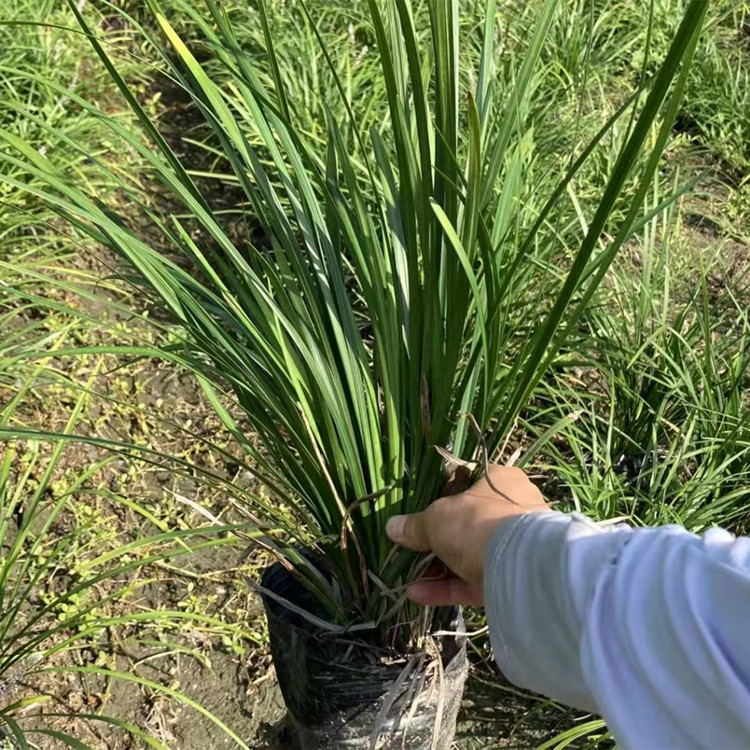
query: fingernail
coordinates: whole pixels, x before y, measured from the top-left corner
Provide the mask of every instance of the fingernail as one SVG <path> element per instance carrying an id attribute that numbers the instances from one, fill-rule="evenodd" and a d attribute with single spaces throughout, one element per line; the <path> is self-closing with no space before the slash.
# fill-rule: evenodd
<path id="1" fill-rule="evenodd" d="M 406 520 L 406 516 L 402 515 L 395 515 L 388 520 L 386 526 L 386 533 L 391 540 L 397 542 L 403 539 L 405 530 Z"/>

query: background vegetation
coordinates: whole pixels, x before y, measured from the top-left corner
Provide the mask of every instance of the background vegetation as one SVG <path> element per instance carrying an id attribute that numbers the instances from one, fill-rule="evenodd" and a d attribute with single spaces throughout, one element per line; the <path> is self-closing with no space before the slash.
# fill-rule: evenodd
<path id="1" fill-rule="evenodd" d="M 7 738 L 18 736 L 13 727 L 45 728 L 62 736 L 35 740 L 42 748 L 76 735 L 94 747 L 141 747 L 145 739 L 68 716 L 102 711 L 139 726 L 170 748 L 198 749 L 214 734 L 211 719 L 187 707 L 176 693 L 191 695 L 254 747 L 283 746 L 283 735 L 258 723 L 279 713 L 257 600 L 245 579 L 265 563 L 259 553 L 241 563 L 246 540 L 216 535 L 195 556 L 165 557 L 181 530 L 244 522 L 242 494 L 260 494 L 235 442 L 192 377 L 169 363 L 103 354 L 68 356 L 66 350 L 122 343 L 163 344 L 178 335 L 115 271 L 117 261 L 12 185 L 20 176 L 3 160 L 0 197 L 0 430 L 0 523 L 5 530 L 0 593 L 8 580 L 23 594 L 23 612 L 48 614 L 66 627 L 44 623 L 50 646 L 34 648 L 70 675 L 64 686 L 46 676 L 35 654 L 24 670 L 0 662 L 0 709 Z M 715 523 L 746 531 L 749 519 L 748 296 L 750 188 L 750 4 L 743 0 L 714 1 L 671 141 L 643 216 L 681 184 L 693 187 L 680 201 L 644 222 L 608 275 L 593 305 L 520 418 L 500 458 L 522 462 L 559 506 L 638 523 L 680 522 L 697 531 Z M 9 0 L 0 11 L 0 126 L 30 141 L 66 174 L 127 213 L 136 203 L 159 217 L 173 210 L 135 149 L 125 148 L 62 89 L 90 100 L 126 125 L 133 119 L 64 3 Z M 651 26 L 636 5 L 595 0 L 560 0 L 526 104 L 523 147 L 530 183 L 559 180 L 571 151 L 587 141 L 662 58 L 687 0 L 654 0 Z M 166 73 L 167 63 L 146 38 L 162 33 L 141 2 L 102 2 L 78 2 L 151 116 L 161 122 L 174 149 L 188 160 L 232 237 L 258 239 L 256 222 L 204 120 Z M 473 642 L 476 664 L 464 714 L 463 747 L 585 747 L 610 743 L 601 724 L 504 685 L 494 670 L 482 632 Z M 268 12 L 282 82 L 302 105 L 294 114 L 301 128 L 324 149 L 327 102 L 347 144 L 355 141 L 310 22 L 298 0 L 273 0 Z M 378 76 L 377 43 L 363 2 L 307 1 L 363 129 L 386 127 L 386 93 Z M 614 160 L 620 133 L 614 132 L 572 184 L 554 228 L 564 253 L 584 228 Z M 539 4 L 498 2 L 498 80 L 509 89 Z M 167 0 L 164 14 L 219 83 L 224 74 L 205 35 L 208 15 L 200 4 Z M 238 39 L 271 81 L 260 19 L 248 2 L 233 0 L 225 4 Z M 134 571 L 97 594 L 96 606 L 67 593 L 110 553 Z M 481 50 L 482 3 L 465 0 L 461 16 L 462 33 L 477 41 L 474 59 L 461 60 L 461 76 L 470 76 Z M 143 681 L 135 698 L 109 681 L 126 667 Z M 12 567 L 19 539 L 30 546 L 34 569 Z M 100 438 L 121 443 L 114 456 L 97 444 Z M 69 431 L 89 440 L 71 444 L 58 438 Z M 416 2 L 417 29 L 424 28 L 424 6 Z M 46 432 L 47 441 L 30 439 L 29 428 Z M 50 696 L 55 708 L 36 702 L 38 695 Z M 148 624 L 133 624 L 132 615 L 152 617 Z"/>

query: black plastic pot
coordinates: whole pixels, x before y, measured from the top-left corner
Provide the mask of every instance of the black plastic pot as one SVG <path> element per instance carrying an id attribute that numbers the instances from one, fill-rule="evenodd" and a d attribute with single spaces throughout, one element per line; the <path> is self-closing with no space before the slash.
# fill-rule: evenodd
<path id="1" fill-rule="evenodd" d="M 465 638 L 453 636 L 437 637 L 442 659 L 423 653 L 401 658 L 384 658 L 384 650 L 353 634 L 335 634 L 318 628 L 271 597 L 263 596 L 268 623 L 271 650 L 280 686 L 293 727 L 296 731 L 299 750 L 327 750 L 362 749 L 447 750 L 451 747 L 468 667 Z M 313 604 L 310 593 L 278 562 L 263 573 L 262 586 L 293 604 L 311 612 Z M 461 611 L 456 608 L 450 630 L 461 633 L 465 628 Z"/>

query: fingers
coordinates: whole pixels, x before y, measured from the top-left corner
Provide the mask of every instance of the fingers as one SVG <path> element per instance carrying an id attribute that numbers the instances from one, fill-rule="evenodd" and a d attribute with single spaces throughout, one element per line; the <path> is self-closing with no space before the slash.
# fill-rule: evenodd
<path id="1" fill-rule="evenodd" d="M 511 467 L 492 464 L 488 468 L 487 474 L 466 492 L 467 494 L 478 495 L 499 499 L 509 492 L 514 492 L 528 483 L 528 479 L 524 472 L 516 467 Z"/>
<path id="2" fill-rule="evenodd" d="M 386 532 L 389 538 L 398 545 L 417 552 L 425 552 L 432 551 L 427 528 L 426 517 L 424 513 L 417 513 L 406 516 L 402 515 L 397 515 L 390 518 L 386 525 Z"/>
<path id="3" fill-rule="evenodd" d="M 493 463 L 489 464 L 487 473 L 493 482 L 516 481 L 523 481 L 527 479 L 526 473 L 521 469 L 515 466 L 507 466 Z"/>
<path id="4" fill-rule="evenodd" d="M 539 490 L 522 470 L 516 467 L 504 466 L 494 464 L 489 466 L 486 476 L 465 492 L 463 496 L 504 502 L 520 507 L 546 509 L 546 504 Z"/>
<path id="5" fill-rule="evenodd" d="M 409 599 L 421 605 L 430 606 L 462 605 L 471 606 L 475 605 L 479 606 L 483 605 L 483 593 L 481 588 L 456 577 L 447 577 L 437 580 L 423 580 L 412 584 L 407 591 Z"/>

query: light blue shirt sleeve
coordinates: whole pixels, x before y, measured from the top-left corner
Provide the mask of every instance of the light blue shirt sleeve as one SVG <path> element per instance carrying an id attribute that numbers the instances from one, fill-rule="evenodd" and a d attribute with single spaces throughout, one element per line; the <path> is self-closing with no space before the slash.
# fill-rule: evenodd
<path id="1" fill-rule="evenodd" d="M 715 528 L 698 537 L 676 526 L 637 530 L 625 526 L 602 527 L 582 517 L 548 512 L 524 514 L 503 524 L 490 542 L 485 562 L 485 601 L 490 635 L 497 663 L 509 681 L 578 708 L 597 712 L 605 718 L 620 747 L 641 750 L 737 750 L 750 748 L 750 541 Z"/>

